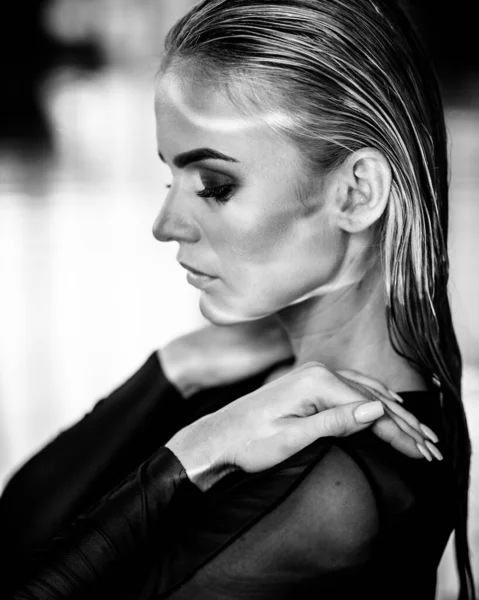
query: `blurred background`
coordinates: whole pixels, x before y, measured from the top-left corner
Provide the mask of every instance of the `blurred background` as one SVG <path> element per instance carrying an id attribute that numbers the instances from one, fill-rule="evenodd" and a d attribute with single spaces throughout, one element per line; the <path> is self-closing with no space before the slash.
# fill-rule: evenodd
<path id="1" fill-rule="evenodd" d="M 165 194 L 167 171 L 156 155 L 153 107 L 154 78 L 165 33 L 173 23 L 196 2 L 192 0 L 29 0 L 28 4 L 9 2 L 2 8 L 0 47 L 2 82 L 0 106 L 0 490 L 13 471 L 57 433 L 88 412 L 94 402 L 125 380 L 157 347 L 204 322 L 197 306 L 197 291 L 187 284 L 182 270 L 175 263 L 176 245 L 156 243 L 150 230 Z M 465 363 L 464 394 L 474 447 L 479 451 L 479 204 L 477 194 L 479 179 L 479 58 L 472 4 L 462 0 L 447 6 L 428 0 L 410 0 L 406 6 L 435 64 L 443 89 L 450 140 L 451 174 L 450 253 L 452 267 L 450 292 L 457 331 Z M 475 570 L 479 574 L 479 458 L 473 457 L 470 530 Z M 437 600 L 453 598 L 457 583 L 449 546 L 441 565 Z"/>

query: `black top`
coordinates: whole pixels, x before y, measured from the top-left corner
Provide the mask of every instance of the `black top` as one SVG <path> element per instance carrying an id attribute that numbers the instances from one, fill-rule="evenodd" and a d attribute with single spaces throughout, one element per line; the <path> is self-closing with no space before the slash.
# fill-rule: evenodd
<path id="1" fill-rule="evenodd" d="M 0 500 L 1 549 L 3 559 L 2 598 L 49 600 L 61 598 L 146 600 L 151 598 L 194 599 L 338 599 L 347 598 L 433 600 L 435 596 L 436 570 L 452 529 L 452 479 L 447 452 L 438 444 L 446 460 L 432 463 L 404 456 L 366 430 L 345 438 L 322 438 L 275 467 L 258 474 L 230 473 L 205 493 L 190 482 L 178 458 L 163 445 L 183 426 L 260 387 L 269 371 L 233 385 L 206 390 L 185 400 L 166 378 L 154 353 L 132 378 L 32 458 L 11 478 Z M 404 406 L 443 437 L 437 392 L 403 392 Z"/>

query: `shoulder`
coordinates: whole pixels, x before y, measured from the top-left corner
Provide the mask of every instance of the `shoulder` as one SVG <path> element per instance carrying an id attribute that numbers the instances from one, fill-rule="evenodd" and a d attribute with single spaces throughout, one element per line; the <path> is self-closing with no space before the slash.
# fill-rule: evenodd
<path id="1" fill-rule="evenodd" d="M 312 549 L 328 549 L 328 560 L 337 563 L 357 563 L 364 560 L 378 535 L 379 523 L 376 499 L 367 477 L 357 462 L 338 445 L 333 443 L 326 454 L 315 465 L 301 483 L 290 499 L 293 508 L 292 513 L 297 517 L 303 531 L 305 543 Z"/>
<path id="2" fill-rule="evenodd" d="M 257 540 L 270 539 L 270 553 L 280 552 L 282 563 L 315 576 L 321 573 L 329 573 L 363 565 L 371 557 L 379 532 L 379 516 L 374 490 L 359 463 L 332 438 L 320 438 L 302 451 L 271 470 L 253 477 L 248 476 L 237 486 L 232 486 L 232 498 L 234 503 L 251 505 L 252 498 L 261 508 L 262 518 L 253 526 Z"/>

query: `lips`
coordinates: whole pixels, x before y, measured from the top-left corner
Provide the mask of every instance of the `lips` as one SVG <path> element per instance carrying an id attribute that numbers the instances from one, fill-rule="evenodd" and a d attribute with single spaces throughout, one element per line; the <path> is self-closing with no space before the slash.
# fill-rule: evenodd
<path id="1" fill-rule="evenodd" d="M 196 275 L 206 276 L 209 277 L 214 277 L 207 273 L 203 272 L 188 265 L 187 264 L 180 261 L 179 260 L 179 264 L 181 264 L 181 266 L 190 272 Z"/>

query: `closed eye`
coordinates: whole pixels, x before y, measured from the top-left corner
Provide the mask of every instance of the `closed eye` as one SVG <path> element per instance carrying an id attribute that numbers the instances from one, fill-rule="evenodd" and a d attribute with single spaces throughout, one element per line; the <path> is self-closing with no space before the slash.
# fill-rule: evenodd
<path id="1" fill-rule="evenodd" d="M 235 187 L 237 187 L 233 184 L 222 184 L 224 185 L 216 186 L 206 187 L 202 190 L 196 192 L 196 195 L 203 198 L 213 198 L 217 203 L 222 204 L 226 203 L 231 197 Z M 171 189 L 171 184 L 166 184 L 166 189 Z"/>
<path id="2" fill-rule="evenodd" d="M 202 190 L 197 192 L 197 196 L 204 198 L 214 198 L 216 202 L 222 204 L 227 202 L 231 197 L 235 187 L 235 185 L 231 184 L 224 184 L 220 186 L 210 187 L 206 187 Z"/>

